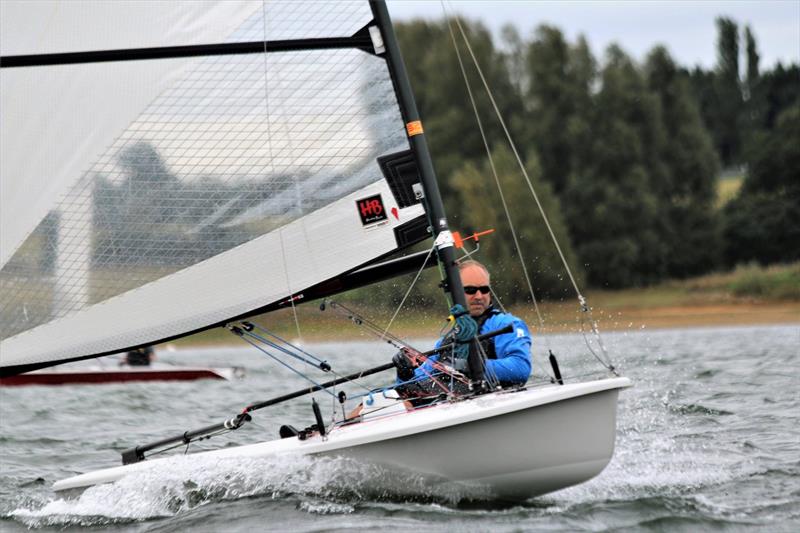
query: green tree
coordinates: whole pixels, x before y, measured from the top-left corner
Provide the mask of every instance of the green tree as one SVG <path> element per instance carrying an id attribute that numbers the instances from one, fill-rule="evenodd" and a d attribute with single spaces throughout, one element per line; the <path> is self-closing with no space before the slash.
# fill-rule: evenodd
<path id="1" fill-rule="evenodd" d="M 800 65 L 794 64 L 784 67 L 780 62 L 771 70 L 760 74 L 757 89 L 754 94 L 754 98 L 758 98 L 759 104 L 755 127 L 759 129 L 771 130 L 775 128 L 779 115 L 789 108 L 800 102 Z"/>
<path id="2" fill-rule="evenodd" d="M 502 192 L 502 197 L 488 161 L 482 164 L 466 163 L 456 174 L 453 181 L 465 213 L 469 213 L 467 232 L 495 229 L 495 233 L 482 239 L 479 259 L 489 266 L 493 276 L 493 284 L 504 302 L 516 302 L 529 300 L 528 282 L 519 260 L 523 259 L 536 297 L 557 298 L 572 290 L 564 268 L 538 209 L 518 166 L 516 159 L 508 148 L 501 146 L 493 149 L 493 160 Z M 573 273 L 578 276 L 582 274 L 570 245 L 559 202 L 550 185 L 541 178 L 541 171 L 536 157 L 532 155 L 526 165 L 526 170 Z M 503 207 L 504 199 L 521 249 L 516 247 L 510 225 Z"/>
<path id="3" fill-rule="evenodd" d="M 753 141 L 753 136 L 758 128 L 765 109 L 763 94 L 760 88 L 759 57 L 755 37 L 748 25 L 744 30 L 744 39 L 746 54 L 746 72 L 742 84 L 743 108 L 739 118 L 739 128 L 744 160 L 748 159 L 746 154 Z"/>
<path id="4" fill-rule="evenodd" d="M 759 76 L 759 62 L 760 58 L 757 50 L 757 46 L 755 38 L 749 26 L 745 26 L 744 36 L 746 51 L 746 76 L 744 81 L 745 91 L 745 99 L 749 99 L 758 80 Z"/>
<path id="5" fill-rule="evenodd" d="M 607 53 L 607 63 L 602 72 L 602 87 L 596 97 L 592 122 L 593 139 L 587 150 L 590 155 L 585 166 L 577 168 L 563 199 L 576 252 L 587 270 L 590 282 L 596 286 L 622 287 L 650 283 L 664 276 L 668 247 L 661 237 L 659 215 L 659 198 L 653 189 L 654 175 L 666 176 L 666 170 L 658 161 L 665 133 L 661 127 L 659 100 L 648 91 L 642 75 L 627 55 L 618 46 L 611 46 Z"/>
<path id="6" fill-rule="evenodd" d="M 771 131 L 760 131 L 755 138 L 749 163 L 749 170 L 739 195 L 725 206 L 725 229 L 726 257 L 730 265 L 754 260 L 763 264 L 800 260 L 800 248 L 797 244 L 800 240 L 800 102 L 780 113 L 775 129 Z"/>
<path id="7" fill-rule="evenodd" d="M 716 122 L 714 132 L 717 149 L 724 166 L 741 163 L 740 150 L 739 122 L 743 106 L 743 100 L 739 75 L 739 50 L 738 27 L 735 21 L 721 16 L 716 20 L 718 31 L 718 40 L 717 45 L 718 61 L 714 79 L 715 93 L 716 98 L 715 107 Z"/>
<path id="8" fill-rule="evenodd" d="M 560 30 L 554 27 L 543 25 L 536 30 L 535 38 L 528 46 L 525 60 L 527 83 L 525 110 L 529 138 L 539 154 L 544 178 L 552 185 L 556 193 L 560 194 L 566 189 L 579 148 L 587 142 L 589 131 L 587 119 L 591 110 L 591 88 L 596 79 L 596 62 L 585 39 L 580 38 L 576 46 L 570 47 Z"/>
<path id="9" fill-rule="evenodd" d="M 653 174 L 652 190 L 658 195 L 660 207 L 660 230 L 668 251 L 666 255 L 666 273 L 671 277 L 685 277 L 706 272 L 718 264 L 721 248 L 719 217 L 713 208 L 718 167 L 716 155 L 708 132 L 704 129 L 697 105 L 692 96 L 688 81 L 664 47 L 657 47 L 648 56 L 645 68 L 649 90 L 657 97 L 661 110 L 660 114 L 665 134 L 660 152 L 650 166 L 664 170 Z"/>

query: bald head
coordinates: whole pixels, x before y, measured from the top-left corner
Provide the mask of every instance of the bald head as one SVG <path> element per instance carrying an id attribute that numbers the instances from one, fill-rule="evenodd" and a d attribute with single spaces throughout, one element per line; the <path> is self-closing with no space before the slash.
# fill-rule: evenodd
<path id="1" fill-rule="evenodd" d="M 490 275 L 487 268 L 479 262 L 470 260 L 459 264 L 459 271 L 462 284 L 465 290 L 465 297 L 470 315 L 475 318 L 483 314 L 491 304 L 491 294 L 489 290 L 490 282 Z"/>

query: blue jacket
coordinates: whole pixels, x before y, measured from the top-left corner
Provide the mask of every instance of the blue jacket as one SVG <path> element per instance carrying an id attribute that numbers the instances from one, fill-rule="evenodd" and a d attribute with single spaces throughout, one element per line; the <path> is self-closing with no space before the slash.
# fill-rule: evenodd
<path id="1" fill-rule="evenodd" d="M 494 344 L 496 359 L 486 359 L 486 371 L 487 377 L 491 377 L 505 384 L 521 385 L 528 381 L 531 371 L 531 349 L 532 341 L 530 333 L 525 323 L 520 319 L 510 314 L 496 311 L 488 317 L 480 328 L 479 334 L 487 333 L 504 327 L 510 324 L 514 325 L 514 331 L 494 337 L 492 340 Z M 431 362 L 438 360 L 439 355 L 433 355 L 425 363 L 416 369 L 414 379 L 424 379 L 433 372 Z M 436 343 L 437 348 L 441 340 Z"/>

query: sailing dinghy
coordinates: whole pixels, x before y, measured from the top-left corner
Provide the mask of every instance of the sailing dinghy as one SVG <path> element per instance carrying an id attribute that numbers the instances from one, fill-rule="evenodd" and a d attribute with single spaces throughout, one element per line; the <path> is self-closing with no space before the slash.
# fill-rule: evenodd
<path id="1" fill-rule="evenodd" d="M 0 386 L 21 386 L 38 385 L 53 386 L 57 385 L 100 384 L 152 381 L 191 381 L 208 379 L 213 380 L 232 380 L 244 378 L 244 369 L 240 367 L 209 367 L 176 365 L 156 362 L 145 366 L 121 364 L 117 366 L 99 365 L 86 365 L 79 362 L 0 378 Z"/>
<path id="2" fill-rule="evenodd" d="M 297 305 L 438 264 L 449 304 L 464 304 L 453 233 L 449 229 L 419 117 L 384 2 L 275 2 L 256 0 L 185 2 L 53 2 L 4 2 L 0 31 L 2 238 L 0 252 L 0 376 L 12 376 L 62 363 L 117 353 L 222 326 L 248 341 L 308 361 L 308 353 L 256 328 L 247 317 Z M 572 383 L 559 377 L 550 384 L 501 389 L 484 380 L 469 381 L 469 394 L 444 393 L 424 406 L 406 405 L 391 388 L 368 394 L 358 417 L 327 421 L 312 401 L 315 423 L 304 429 L 282 428 L 280 439 L 202 453 L 216 457 L 264 457 L 303 454 L 348 456 L 451 480 L 480 483 L 511 499 L 528 498 L 587 480 L 605 468 L 614 450 L 617 395 L 631 383 L 609 366 L 610 377 Z M 157 451 L 246 426 L 252 411 L 392 368 L 390 363 L 252 405 L 227 421 L 124 451 L 123 465 L 55 482 L 55 491 L 79 490 L 164 464 L 170 457 L 151 458 Z M 431 251 L 387 259 L 430 237 Z M 470 375 L 480 375 L 480 361 L 470 355 Z M 323 372 L 332 372 L 331 364 L 311 361 Z M 448 346 L 479 341 L 454 337 Z"/>

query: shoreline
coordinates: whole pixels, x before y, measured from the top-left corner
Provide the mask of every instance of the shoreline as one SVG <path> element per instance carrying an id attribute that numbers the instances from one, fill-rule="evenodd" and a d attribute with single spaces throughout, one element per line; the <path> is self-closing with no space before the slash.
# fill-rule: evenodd
<path id="1" fill-rule="evenodd" d="M 800 325 L 800 302 L 773 303 L 753 302 L 721 303 L 716 302 L 703 305 L 677 305 L 646 307 L 624 306 L 598 310 L 593 313 L 600 329 L 607 331 L 617 331 L 631 329 L 665 329 L 698 327 L 796 324 Z M 536 317 L 527 315 L 523 316 L 532 327 L 536 322 Z M 563 329 L 574 329 L 574 322 L 567 324 L 562 321 Z"/>
<path id="2" fill-rule="evenodd" d="M 710 327 L 774 325 L 797 325 L 800 331 L 800 301 L 780 302 L 737 302 L 682 305 L 650 306 L 613 306 L 609 308 L 592 310 L 592 314 L 601 332 L 631 331 Z M 573 305 L 556 304 L 540 306 L 544 320 L 544 328 L 539 328 L 539 321 L 533 308 L 513 308 L 509 311 L 525 320 L 534 336 L 543 331 L 548 334 L 578 332 L 579 313 Z M 329 342 L 354 340 L 363 340 L 370 337 L 341 319 L 332 321 L 330 316 L 322 317 L 303 311 L 300 321 L 303 342 Z M 391 330 L 394 335 L 403 338 L 416 338 L 422 336 L 436 337 L 442 327 L 443 321 L 426 313 L 421 317 L 396 321 Z M 240 344 L 229 333 L 218 329 L 162 344 L 162 348 L 187 348 L 234 345 Z M 297 338 L 293 315 L 277 312 L 270 329 L 287 338 Z M 389 321 L 376 319 L 376 323 L 384 324 Z"/>
<path id="3" fill-rule="evenodd" d="M 712 326 L 783 325 L 796 324 L 800 327 L 800 301 L 782 304 L 763 303 L 710 304 L 701 306 L 671 306 L 642 309 L 628 309 L 620 312 L 620 316 L 629 316 L 646 328 L 654 329 L 706 327 Z M 616 329 L 625 329 L 626 326 Z"/>

